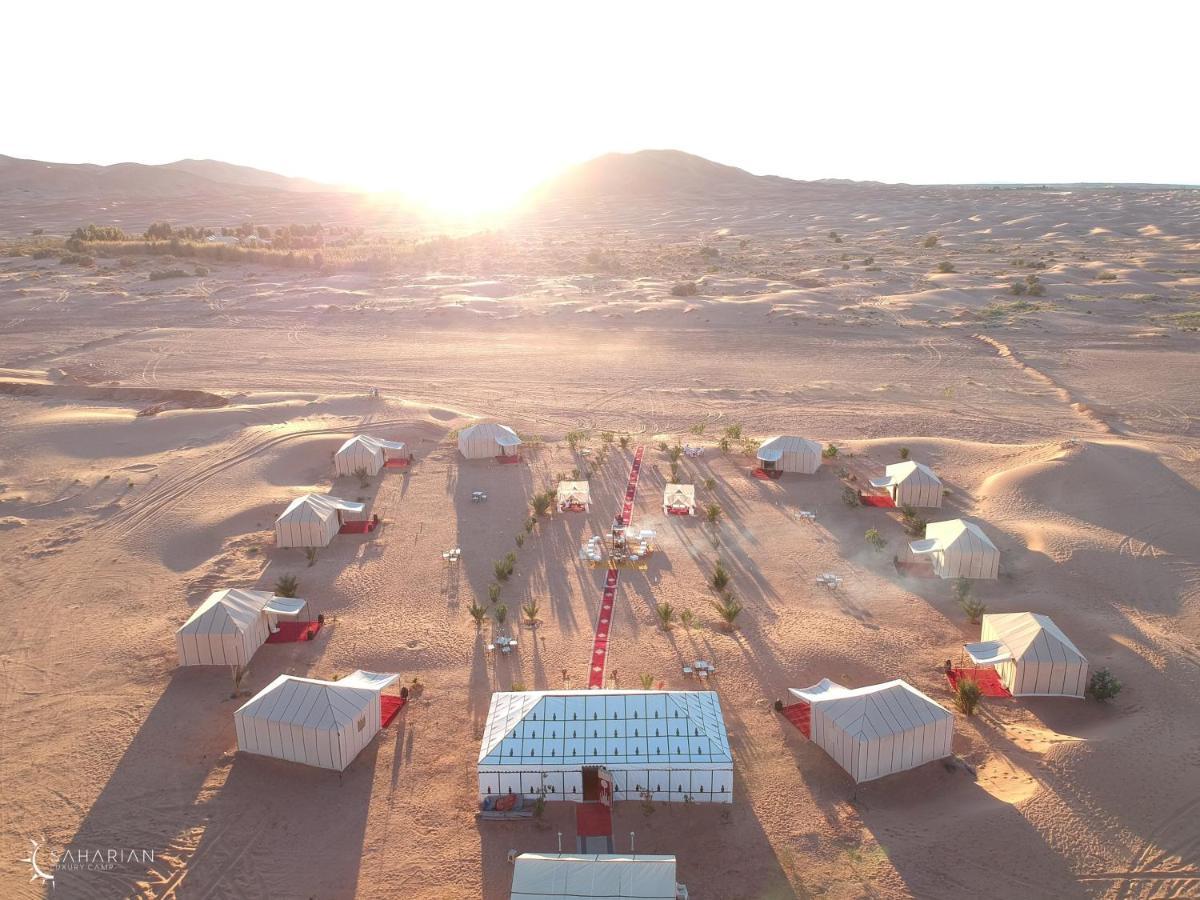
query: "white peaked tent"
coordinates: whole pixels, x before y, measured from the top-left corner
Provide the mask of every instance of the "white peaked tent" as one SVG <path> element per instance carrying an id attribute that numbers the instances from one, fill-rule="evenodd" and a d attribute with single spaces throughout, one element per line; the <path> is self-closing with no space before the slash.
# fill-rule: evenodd
<path id="1" fill-rule="evenodd" d="M 458 437 L 458 447 L 461 454 L 468 459 L 480 459 L 498 456 L 516 456 L 522 441 L 512 429 L 503 425 L 492 423 L 481 423 L 462 429 Z"/>
<path id="2" fill-rule="evenodd" d="M 886 466 L 884 478 L 871 480 L 871 485 L 876 488 L 886 489 L 897 506 L 910 506 L 920 508 L 940 508 L 943 500 L 943 486 L 941 481 L 931 469 L 923 464 L 911 460 Z"/>
<path id="3" fill-rule="evenodd" d="M 673 512 L 677 514 L 696 515 L 695 486 L 690 484 L 683 484 L 667 483 L 664 491 L 663 508 L 665 514 Z"/>
<path id="4" fill-rule="evenodd" d="M 935 574 L 944 579 L 955 578 L 994 579 L 998 577 L 1000 553 L 998 549 L 976 524 L 960 519 L 926 524 L 925 539 L 909 543 L 912 554 L 930 556 Z"/>
<path id="5" fill-rule="evenodd" d="M 277 597 L 272 592 L 244 589 L 227 589 L 213 592 L 176 632 L 179 666 L 195 666 L 218 665 L 245 666 L 255 652 L 267 639 L 279 618 L 298 619 L 307 608 L 306 602 L 300 599 Z"/>
<path id="6" fill-rule="evenodd" d="M 1048 616 L 1027 612 L 1004 614 L 985 614 L 982 618 L 980 642 L 965 645 L 964 649 L 977 666 L 994 666 L 1001 683 L 1014 696 L 1037 696 L 1084 697 L 1087 685 L 1088 661 L 1071 641 Z"/>
<path id="7" fill-rule="evenodd" d="M 398 679 L 398 675 L 366 672 L 359 670 L 336 682 L 324 681 L 281 675 L 237 710 L 234 714 L 238 750 L 339 771 L 344 770 L 380 730 L 382 717 L 380 692 Z"/>
<path id="8" fill-rule="evenodd" d="M 717 693 L 701 691 L 566 690 L 562 691 L 500 692 L 493 694 L 478 761 L 479 796 L 512 794 L 532 795 L 544 789 L 549 800 L 591 800 L 592 773 L 603 767 L 613 776 L 613 800 L 640 799 L 647 790 L 658 800 L 732 803 L 732 757 Z"/>
<path id="9" fill-rule="evenodd" d="M 361 467 L 369 475 L 377 474 L 389 459 L 401 458 L 405 456 L 406 446 L 403 442 L 388 441 L 364 435 L 358 435 L 347 440 L 334 454 L 335 473 L 339 476 L 355 475 Z"/>
<path id="10" fill-rule="evenodd" d="M 323 547 L 329 544 L 344 522 L 361 521 L 367 518 L 365 505 L 326 495 L 306 494 L 294 499 L 276 521 L 275 528 L 277 545 L 281 547 Z"/>
<path id="11" fill-rule="evenodd" d="M 950 755 L 953 732 L 953 715 L 921 692 L 901 680 L 852 689 L 823 678 L 818 684 L 802 690 L 790 689 L 790 694 L 810 705 L 810 737 L 859 783 L 913 768 Z"/>
<path id="12" fill-rule="evenodd" d="M 639 855 L 553 854 L 523 853 L 515 859 L 511 900 L 573 900 L 578 897 L 594 900 L 624 900 L 631 897 L 640 900 L 677 900 L 675 856 L 659 855 Z"/>
<path id="13" fill-rule="evenodd" d="M 590 511 L 590 486 L 588 481 L 563 481 L 558 483 L 556 504 L 560 511 L 578 507 L 582 507 L 583 511 Z"/>
<path id="14" fill-rule="evenodd" d="M 759 448 L 757 456 L 760 467 L 768 471 L 778 471 L 805 474 L 813 474 L 820 468 L 823 449 L 819 443 L 797 436 L 777 436 L 764 441 Z"/>

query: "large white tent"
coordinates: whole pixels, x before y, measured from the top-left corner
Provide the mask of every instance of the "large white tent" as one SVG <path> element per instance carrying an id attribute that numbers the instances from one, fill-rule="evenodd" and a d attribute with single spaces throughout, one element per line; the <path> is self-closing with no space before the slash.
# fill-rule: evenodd
<path id="1" fill-rule="evenodd" d="M 1082 653 L 1048 616 L 1027 612 L 1002 614 L 986 614 L 982 617 L 980 642 L 965 645 L 964 649 L 977 666 L 993 666 L 1002 684 L 1014 696 L 1054 696 L 1083 698 L 1087 687 L 1088 663 Z"/>
<path id="2" fill-rule="evenodd" d="M 994 579 L 998 577 L 1000 554 L 998 549 L 976 524 L 960 519 L 926 524 L 925 539 L 909 543 L 912 554 L 930 556 L 935 574 L 944 579 L 961 577 L 976 579 Z"/>
<path id="3" fill-rule="evenodd" d="M 798 436 L 777 436 L 768 439 L 761 444 L 756 454 L 760 467 L 767 471 L 776 471 L 806 474 L 813 474 L 820 468 L 822 456 L 822 446 L 818 443 Z"/>
<path id="4" fill-rule="evenodd" d="M 885 466 L 885 478 L 870 480 L 873 487 L 886 490 L 898 506 L 910 506 L 918 508 L 940 508 L 943 500 L 943 485 L 937 475 L 926 465 L 911 460 Z"/>
<path id="5" fill-rule="evenodd" d="M 234 713 L 238 750 L 339 771 L 344 770 L 381 729 L 382 716 L 380 692 L 398 679 L 399 675 L 366 672 L 359 670 L 338 681 L 325 681 L 281 675 L 248 701 Z"/>
<path id="6" fill-rule="evenodd" d="M 298 619 L 307 608 L 306 602 L 301 599 L 278 597 L 271 592 L 245 589 L 223 589 L 211 594 L 176 632 L 179 666 L 220 665 L 245 666 L 274 629 L 278 618 Z"/>
<path id="7" fill-rule="evenodd" d="M 561 511 L 573 510 L 586 512 L 590 510 L 590 486 L 588 481 L 562 481 L 558 483 L 556 500 L 557 508 Z"/>
<path id="8" fill-rule="evenodd" d="M 675 900 L 679 895 L 676 882 L 676 857 L 667 855 L 575 854 L 524 853 L 515 858 L 511 900 L 573 900 L 578 897 L 593 900 L 624 900 L 631 897 L 640 900 Z"/>
<path id="9" fill-rule="evenodd" d="M 406 454 L 406 446 L 403 442 L 389 441 L 364 435 L 357 435 L 347 440 L 334 454 L 335 473 L 339 476 L 347 476 L 356 475 L 361 468 L 368 475 L 377 475 L 389 459 L 402 459 Z"/>
<path id="10" fill-rule="evenodd" d="M 276 521 L 275 528 L 277 545 L 281 547 L 327 547 L 344 522 L 362 521 L 367 518 L 365 505 L 326 495 L 306 494 L 294 499 Z"/>
<path id="11" fill-rule="evenodd" d="M 695 485 L 685 484 L 667 483 L 664 492 L 663 507 L 664 513 L 680 515 L 696 515 Z"/>
<path id="12" fill-rule="evenodd" d="M 549 800 L 591 800 L 592 773 L 603 767 L 613 778 L 613 800 L 640 799 L 645 791 L 661 801 L 732 802 L 732 757 L 717 693 L 702 691 L 566 690 L 562 691 L 501 692 L 493 694 L 478 760 L 479 797 L 512 793 L 531 796 L 545 790 Z"/>
<path id="13" fill-rule="evenodd" d="M 516 456 L 522 441 L 512 429 L 506 426 L 494 423 L 482 423 L 463 428 L 458 434 L 458 448 L 463 457 L 470 459 L 480 459 L 498 456 Z"/>
<path id="14" fill-rule="evenodd" d="M 805 689 L 790 689 L 790 694 L 810 706 L 810 737 L 859 783 L 913 768 L 950 755 L 953 732 L 953 715 L 920 691 L 901 680 L 852 689 L 823 678 L 819 683 Z"/>

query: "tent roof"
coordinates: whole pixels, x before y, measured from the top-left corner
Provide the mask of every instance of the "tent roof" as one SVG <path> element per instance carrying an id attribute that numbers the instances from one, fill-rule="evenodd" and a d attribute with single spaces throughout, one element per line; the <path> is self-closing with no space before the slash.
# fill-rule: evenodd
<path id="1" fill-rule="evenodd" d="M 351 725 L 362 713 L 370 708 L 375 690 L 357 685 L 280 675 L 237 710 L 238 714 L 262 720 L 295 724 L 318 730 L 332 730 Z"/>
<path id="2" fill-rule="evenodd" d="M 834 721 L 837 726 L 851 738 L 866 741 L 898 734 L 951 717 L 951 713 L 924 694 L 900 679 L 854 689 L 848 688 L 826 679 L 811 687 L 799 690 L 792 689 L 790 693 L 820 708 L 820 712 Z"/>
<path id="3" fill-rule="evenodd" d="M 885 467 L 885 477 L 877 479 L 871 479 L 871 485 L 878 488 L 887 487 L 901 483 L 914 476 L 920 476 L 927 480 L 942 484 L 940 479 L 928 466 L 915 461 L 909 460 L 900 463 L 890 464 Z"/>
<path id="4" fill-rule="evenodd" d="M 676 861 L 675 856 L 644 855 L 543 854 L 524 853 L 515 859 L 511 900 L 569 900 L 573 898 L 592 898 L 596 900 L 623 900 L 628 897 L 643 900 L 676 900 Z"/>
<path id="5" fill-rule="evenodd" d="M 766 439 L 759 447 L 758 458 L 766 460 L 779 459 L 783 452 L 796 452 L 800 453 L 811 452 L 821 453 L 823 448 L 819 443 L 798 436 L 786 435 L 781 435 Z M 779 456 L 764 455 L 764 451 L 769 454 L 778 451 Z"/>
<path id="6" fill-rule="evenodd" d="M 778 461 L 783 457 L 784 450 L 775 448 L 760 448 L 757 454 L 757 459 L 771 462 Z"/>
<path id="7" fill-rule="evenodd" d="M 578 752 L 574 764 L 619 765 L 652 755 L 665 764 L 697 763 L 709 765 L 731 765 L 732 758 L 718 695 L 709 691 L 573 690 L 493 693 L 479 757 L 480 765 L 521 767 L 570 765 L 572 745 L 599 746 L 599 754 Z M 566 728 L 573 722 L 580 726 L 577 737 L 571 737 Z M 650 744 L 658 741 L 664 745 L 656 755 L 650 753 Z M 519 726 L 535 723 L 536 727 L 526 729 Z M 593 739 L 593 729 L 600 733 Z"/>
<path id="8" fill-rule="evenodd" d="M 686 505 L 694 505 L 695 501 L 695 486 L 691 484 L 681 484 L 669 483 L 665 485 L 664 494 L 664 502 L 668 505 L 679 503 Z"/>
<path id="9" fill-rule="evenodd" d="M 936 542 L 932 549 L 943 550 L 960 541 L 965 541 L 995 550 L 997 549 L 994 544 L 976 524 L 962 519 L 955 519 L 940 522 L 928 523 L 925 530 L 925 538 Z M 926 542 L 918 541 L 910 545 L 914 553 L 927 551 L 916 550 L 917 545 Z"/>
<path id="10" fill-rule="evenodd" d="M 557 488 L 557 499 L 560 502 L 574 498 L 579 498 L 586 501 L 590 499 L 590 485 L 588 481 L 560 481 Z"/>
<path id="11" fill-rule="evenodd" d="M 1012 655 L 1001 641 L 992 640 L 983 642 L 965 644 L 964 649 L 967 654 L 976 665 L 993 665 L 1010 660 Z"/>
<path id="12" fill-rule="evenodd" d="M 516 446 L 523 443 L 512 428 L 495 423 L 479 423 L 463 429 L 460 436 L 469 438 L 479 436 L 492 439 L 501 446 Z"/>
<path id="13" fill-rule="evenodd" d="M 337 681 L 336 685 L 348 687 L 363 688 L 380 692 L 400 679 L 399 673 L 379 673 L 362 670 L 356 670 Z"/>
<path id="14" fill-rule="evenodd" d="M 1062 661 L 1066 659 L 1087 660 L 1073 643 L 1048 616 L 1027 612 L 1002 614 L 985 614 L 983 620 L 989 623 L 997 641 L 1002 642 L 1014 659 L 1030 659 L 1040 661 Z"/>
<path id="15" fill-rule="evenodd" d="M 276 599 L 273 592 L 235 588 L 215 591 L 199 606 L 179 629 L 179 633 L 243 633 L 250 629 L 261 616 L 265 608 Z"/>
<path id="16" fill-rule="evenodd" d="M 292 517 L 305 517 L 310 514 L 314 515 L 321 519 L 326 519 L 335 514 L 337 510 L 356 512 L 364 512 L 365 504 L 348 501 L 328 495 L 320 495 L 309 493 L 300 496 L 293 500 L 279 517 L 280 520 Z"/>
<path id="17" fill-rule="evenodd" d="M 404 450 L 406 446 L 403 442 L 390 441 L 367 435 L 355 435 L 343 443 L 337 452 L 338 454 L 347 451 L 360 444 L 372 450 L 379 449 Z"/>

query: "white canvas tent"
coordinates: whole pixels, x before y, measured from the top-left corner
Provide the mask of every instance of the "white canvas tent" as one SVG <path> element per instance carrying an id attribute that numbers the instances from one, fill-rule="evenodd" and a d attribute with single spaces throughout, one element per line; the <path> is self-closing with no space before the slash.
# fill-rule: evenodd
<path id="1" fill-rule="evenodd" d="M 336 682 L 281 675 L 234 713 L 238 750 L 339 771 L 344 770 L 380 730 L 382 717 L 380 692 L 398 679 L 398 675 L 366 672 L 359 670 Z"/>
<path id="2" fill-rule="evenodd" d="M 663 507 L 664 513 L 696 515 L 695 486 L 691 484 L 683 484 L 667 483 L 664 492 Z"/>
<path id="3" fill-rule="evenodd" d="M 993 666 L 1002 684 L 1014 696 L 1054 696 L 1083 698 L 1087 687 L 1088 665 L 1086 658 L 1048 616 L 1028 612 L 1003 614 L 985 614 L 982 618 L 980 642 L 965 645 L 964 650 L 977 666 Z"/>
<path id="4" fill-rule="evenodd" d="M 930 555 L 935 575 L 944 579 L 953 578 L 994 579 L 998 577 L 1000 553 L 998 549 L 976 524 L 960 519 L 926 524 L 925 539 L 909 543 L 913 555 Z"/>
<path id="5" fill-rule="evenodd" d="M 500 692 L 493 694 L 477 765 L 480 798 L 511 793 L 531 796 L 545 789 L 548 800 L 590 800 L 591 773 L 602 767 L 613 776 L 613 800 L 638 800 L 648 790 L 656 801 L 682 801 L 689 796 L 696 802 L 732 802 L 732 758 L 717 693 L 704 691 L 568 690 L 560 691 Z"/>
<path id="6" fill-rule="evenodd" d="M 953 715 L 921 692 L 901 680 L 852 689 L 823 678 L 819 683 L 805 689 L 790 689 L 789 694 L 810 705 L 810 737 L 859 783 L 913 768 L 950 755 L 953 732 Z"/>
<path id="7" fill-rule="evenodd" d="M 214 665 L 245 666 L 258 648 L 276 628 L 278 618 L 298 619 L 307 609 L 306 601 L 298 599 L 278 597 L 271 592 L 245 589 L 223 589 L 211 594 L 176 632 L 179 666 L 201 666 Z"/>
<path id="8" fill-rule="evenodd" d="M 871 486 L 880 489 L 886 489 L 897 506 L 910 506 L 918 508 L 940 508 L 943 500 L 943 486 L 941 481 L 931 469 L 923 464 L 910 460 L 904 462 L 888 465 L 885 469 L 885 477 L 871 480 Z"/>
<path id="9" fill-rule="evenodd" d="M 347 440 L 334 454 L 335 473 L 339 476 L 354 476 L 361 467 L 370 476 L 378 474 L 388 460 L 403 458 L 406 454 L 406 445 L 402 442 L 389 441 L 364 435 L 357 435 Z"/>
<path id="10" fill-rule="evenodd" d="M 277 545 L 281 547 L 323 547 L 329 544 L 344 522 L 362 521 L 367 518 L 365 505 L 326 495 L 306 494 L 294 499 L 276 521 L 275 528 Z"/>
<path id="11" fill-rule="evenodd" d="M 560 511 L 582 508 L 585 512 L 590 510 L 590 486 L 588 481 L 563 481 L 558 483 L 556 503 Z"/>
<path id="12" fill-rule="evenodd" d="M 469 459 L 481 459 L 498 456 L 516 456 L 522 441 L 512 429 L 503 425 L 492 423 L 481 423 L 461 429 L 458 438 L 458 448 L 463 457 Z"/>
<path id="13" fill-rule="evenodd" d="M 760 467 L 766 471 L 776 471 L 806 474 L 813 474 L 820 468 L 822 448 L 819 443 L 796 436 L 776 436 L 764 441 L 758 449 L 757 456 Z"/>
<path id="14" fill-rule="evenodd" d="M 578 897 L 594 900 L 624 900 L 631 897 L 640 900 L 675 900 L 678 896 L 676 881 L 676 858 L 668 855 L 572 854 L 524 853 L 515 858 L 511 900 L 573 900 Z"/>

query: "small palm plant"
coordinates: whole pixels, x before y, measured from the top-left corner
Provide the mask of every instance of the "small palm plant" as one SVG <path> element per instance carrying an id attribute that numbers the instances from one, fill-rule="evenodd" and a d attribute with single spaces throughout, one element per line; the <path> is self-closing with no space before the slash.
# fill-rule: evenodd
<path id="1" fill-rule="evenodd" d="M 877 552 L 882 551 L 887 544 L 887 540 L 883 537 L 877 529 L 871 528 L 865 534 L 865 541 Z"/>
<path id="2" fill-rule="evenodd" d="M 715 478 L 709 477 L 703 478 L 703 484 L 706 490 L 710 492 L 714 490 L 716 486 L 716 482 Z"/>
<path id="3" fill-rule="evenodd" d="M 744 607 L 731 592 L 724 592 L 719 600 L 712 600 L 711 604 L 721 619 L 726 630 L 732 630 L 736 625 L 736 620 L 742 611 Z"/>
<path id="4" fill-rule="evenodd" d="M 279 577 L 275 583 L 274 592 L 278 597 L 295 598 L 298 588 L 298 580 L 295 575 L 286 574 Z"/>
<path id="5" fill-rule="evenodd" d="M 508 610 L 506 604 L 498 604 L 494 609 L 494 613 L 495 619 L 498 625 L 503 625 L 507 617 Z"/>
<path id="6" fill-rule="evenodd" d="M 719 591 L 725 589 L 731 581 L 731 575 L 719 559 L 714 567 L 711 582 L 712 586 Z"/>
<path id="7" fill-rule="evenodd" d="M 645 690 L 651 690 L 654 682 L 654 676 L 650 674 L 641 674 L 639 677 L 639 681 L 644 691 Z"/>
<path id="8" fill-rule="evenodd" d="M 715 526 L 718 522 L 722 515 L 723 511 L 719 504 L 714 502 L 707 505 L 705 509 L 705 514 L 707 522 L 711 525 Z"/>
<path id="9" fill-rule="evenodd" d="M 552 504 L 554 497 L 549 491 L 536 493 L 531 500 L 532 509 L 535 517 L 540 517 L 546 514 Z"/>
<path id="10" fill-rule="evenodd" d="M 675 617 L 675 611 L 671 604 L 667 602 L 663 602 L 656 606 L 656 612 L 660 625 L 664 630 L 668 630 Z"/>
<path id="11" fill-rule="evenodd" d="M 690 609 L 686 609 L 679 613 L 679 622 L 684 628 L 690 630 L 694 622 L 694 615 Z"/>
<path id="12" fill-rule="evenodd" d="M 499 598 L 501 590 L 500 584 L 494 582 L 489 585 L 488 590 L 489 598 L 492 603 L 495 603 Z"/>
<path id="13" fill-rule="evenodd" d="M 982 697 L 982 691 L 978 683 L 972 679 L 964 678 L 958 681 L 955 689 L 954 702 L 956 707 L 967 716 L 974 716 Z"/>
<path id="14" fill-rule="evenodd" d="M 487 611 L 485 607 L 473 602 L 469 608 L 469 612 L 476 624 L 477 630 L 481 628 Z"/>
<path id="15" fill-rule="evenodd" d="M 527 623 L 532 626 L 536 624 L 538 620 L 538 615 L 540 611 L 540 606 L 536 600 L 531 600 L 522 606 L 522 611 L 526 618 Z"/>
<path id="16" fill-rule="evenodd" d="M 308 547 L 305 551 L 306 558 L 308 567 L 312 567 L 317 560 L 318 554 L 317 548 L 313 547 Z"/>

